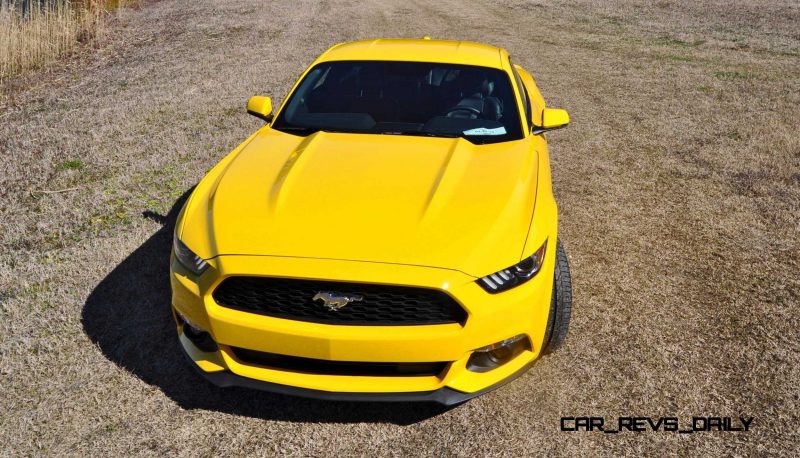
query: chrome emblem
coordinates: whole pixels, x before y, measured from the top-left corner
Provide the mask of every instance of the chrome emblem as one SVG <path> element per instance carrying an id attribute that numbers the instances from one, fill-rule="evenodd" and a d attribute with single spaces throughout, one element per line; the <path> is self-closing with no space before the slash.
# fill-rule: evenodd
<path id="1" fill-rule="evenodd" d="M 359 301 L 363 300 L 363 297 L 359 295 L 345 296 L 347 295 L 337 295 L 333 293 L 320 291 L 313 297 L 312 301 L 322 300 L 324 307 L 330 311 L 337 311 L 346 306 L 351 302 Z"/>

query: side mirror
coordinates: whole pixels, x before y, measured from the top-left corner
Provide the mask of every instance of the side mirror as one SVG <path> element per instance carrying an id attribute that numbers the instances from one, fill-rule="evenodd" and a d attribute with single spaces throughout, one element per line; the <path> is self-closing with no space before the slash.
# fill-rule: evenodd
<path id="1" fill-rule="evenodd" d="M 534 126 L 533 133 L 536 134 L 542 133 L 546 131 L 566 127 L 569 123 L 569 116 L 567 111 L 563 109 L 551 108 L 544 108 L 542 114 L 542 126 Z"/>
<path id="2" fill-rule="evenodd" d="M 272 107 L 271 98 L 264 96 L 253 96 L 248 100 L 247 107 L 247 112 L 252 115 L 265 120 L 266 121 L 271 121 L 273 117 L 272 114 Z"/>

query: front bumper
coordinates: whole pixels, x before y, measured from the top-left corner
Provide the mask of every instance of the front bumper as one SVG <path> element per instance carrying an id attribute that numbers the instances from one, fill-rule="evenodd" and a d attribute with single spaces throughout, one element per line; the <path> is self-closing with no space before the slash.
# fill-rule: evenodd
<path id="1" fill-rule="evenodd" d="M 428 402 L 440 404 L 446 406 L 454 406 L 501 387 L 524 374 L 534 361 L 531 361 L 516 372 L 500 382 L 482 390 L 471 393 L 464 393 L 445 386 L 441 388 L 429 391 L 409 392 L 334 392 L 304 388 L 280 384 L 244 377 L 228 371 L 206 372 L 198 366 L 187 351 L 183 341 L 181 347 L 188 361 L 198 374 L 216 386 L 223 388 L 238 387 L 259 390 L 279 394 L 328 401 L 361 402 Z"/>
<path id="2" fill-rule="evenodd" d="M 197 369 L 212 382 L 220 386 L 244 386 L 281 393 L 324 399 L 404 401 L 430 401 L 448 405 L 460 403 L 512 380 L 524 372 L 538 356 L 545 332 L 552 288 L 553 258 L 548 252 L 542 269 L 533 280 L 515 289 L 491 296 L 476 284 L 473 277 L 451 270 L 420 267 L 331 260 L 284 258 L 261 256 L 224 256 L 210 260 L 211 268 L 199 278 L 192 276 L 173 260 L 171 274 L 174 308 L 193 323 L 210 333 L 220 349 L 211 353 L 200 351 L 178 328 L 182 347 Z M 442 289 L 458 301 L 469 314 L 465 324 L 410 326 L 340 326 L 296 321 L 259 315 L 221 307 L 210 297 L 213 290 L 225 277 L 233 275 L 251 275 L 254 271 L 260 275 L 378 283 L 388 283 Z M 382 362 L 447 362 L 447 369 L 440 374 L 423 376 L 382 376 L 332 375 L 269 368 L 240 360 L 230 347 L 298 357 L 337 361 Z M 480 373 L 467 370 L 467 362 L 473 350 L 519 334 L 528 335 L 532 347 L 509 362 L 491 371 Z"/>

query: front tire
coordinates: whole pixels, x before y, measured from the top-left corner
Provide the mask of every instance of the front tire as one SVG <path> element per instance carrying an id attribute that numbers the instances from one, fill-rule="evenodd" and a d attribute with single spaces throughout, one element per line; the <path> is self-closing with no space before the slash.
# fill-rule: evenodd
<path id="1" fill-rule="evenodd" d="M 569 264 L 563 245 L 558 240 L 556 250 L 556 260 L 554 282 L 546 333 L 543 343 L 542 354 L 548 354 L 558 349 L 563 343 L 567 335 L 571 316 L 572 298 L 572 285 Z"/>

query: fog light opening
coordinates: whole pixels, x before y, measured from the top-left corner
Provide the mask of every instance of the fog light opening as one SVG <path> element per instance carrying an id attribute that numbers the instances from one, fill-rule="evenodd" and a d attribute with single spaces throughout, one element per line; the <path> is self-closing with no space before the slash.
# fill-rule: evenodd
<path id="1" fill-rule="evenodd" d="M 209 333 L 190 321 L 175 309 L 177 319 L 181 326 L 181 329 L 184 335 L 200 350 L 207 353 L 218 352 L 218 346 Z"/>
<path id="2" fill-rule="evenodd" d="M 526 350 L 531 350 L 530 341 L 526 335 L 521 334 L 487 346 L 474 350 L 467 363 L 467 369 L 474 372 L 487 372 L 497 368 L 509 362 Z"/>

